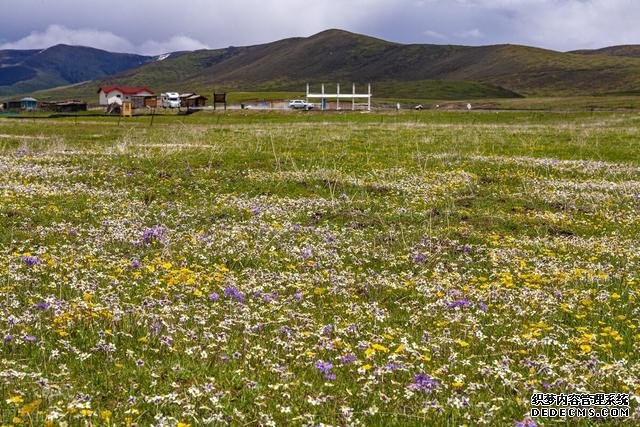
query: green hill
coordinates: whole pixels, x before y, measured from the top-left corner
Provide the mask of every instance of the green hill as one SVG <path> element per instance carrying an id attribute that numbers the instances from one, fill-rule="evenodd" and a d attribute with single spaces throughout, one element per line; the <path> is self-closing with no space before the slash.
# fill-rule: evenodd
<path id="1" fill-rule="evenodd" d="M 214 91 L 302 91 L 306 83 L 337 82 L 347 85 L 351 82 L 373 82 L 376 97 L 423 99 L 505 98 L 523 96 L 554 96 L 599 95 L 635 92 L 640 86 L 640 58 L 559 52 L 517 45 L 501 45 L 476 47 L 421 44 L 400 44 L 339 30 L 329 30 L 307 38 L 292 38 L 260 45 L 212 50 L 202 50 L 172 55 L 164 60 L 152 62 L 97 81 L 38 94 L 39 97 L 83 97 L 93 100 L 98 87 L 105 84 L 141 85 L 150 87 L 157 91 L 197 91 L 207 93 Z"/>
<path id="2" fill-rule="evenodd" d="M 6 50 L 0 51 L 0 96 L 4 96 L 29 92 L 102 78 L 144 64 L 154 58 L 138 55 L 106 52 L 102 50 L 78 46 L 57 45 L 43 50 Z"/>
<path id="3" fill-rule="evenodd" d="M 585 50 L 577 50 L 570 53 L 573 53 L 585 55 L 599 55 L 616 56 L 625 57 L 640 58 L 640 45 L 621 45 L 617 46 L 612 46 L 599 49 Z"/>

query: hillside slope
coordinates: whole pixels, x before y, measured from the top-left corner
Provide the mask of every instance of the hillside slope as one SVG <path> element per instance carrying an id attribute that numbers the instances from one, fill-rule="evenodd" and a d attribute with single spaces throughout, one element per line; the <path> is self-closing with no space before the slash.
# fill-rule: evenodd
<path id="1" fill-rule="evenodd" d="M 114 53 L 92 48 L 76 46 L 58 45 L 42 50 L 6 50 L 0 51 L 0 95 L 9 95 L 28 92 L 103 78 L 141 65 L 152 60 L 152 57 L 129 54 Z"/>
<path id="2" fill-rule="evenodd" d="M 460 98 L 471 97 L 466 88 L 483 97 L 597 95 L 634 92 L 640 88 L 640 58 L 565 53 L 517 45 L 503 45 L 472 47 L 447 45 L 400 44 L 339 30 L 329 30 L 307 38 L 291 38 L 261 45 L 189 52 L 146 64 L 100 80 L 55 92 L 45 92 L 42 96 L 70 95 L 92 97 L 99 86 L 105 84 L 145 85 L 159 91 L 197 91 L 208 93 L 214 90 L 259 91 L 302 91 L 305 83 L 340 82 L 347 85 L 351 82 L 373 82 L 375 94 L 401 98 L 438 98 L 439 93 L 450 93 Z M 454 88 L 448 92 L 433 92 L 434 86 L 441 89 L 447 85 L 433 85 L 434 81 L 450 83 Z"/>
<path id="3" fill-rule="evenodd" d="M 640 45 L 619 45 L 617 46 L 612 46 L 599 49 L 586 50 L 578 50 L 570 52 L 571 53 L 586 55 L 601 55 L 616 56 L 625 57 L 640 58 Z"/>

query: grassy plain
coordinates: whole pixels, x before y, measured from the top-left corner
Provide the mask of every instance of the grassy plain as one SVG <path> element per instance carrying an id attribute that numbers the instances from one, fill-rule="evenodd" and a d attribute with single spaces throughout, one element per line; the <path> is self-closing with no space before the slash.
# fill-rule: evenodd
<path id="1" fill-rule="evenodd" d="M 511 425 L 526 418 L 532 392 L 624 392 L 640 396 L 639 266 L 640 262 L 640 116 L 626 113 L 419 112 L 402 114 L 232 112 L 169 116 L 125 118 L 0 119 L 0 424 L 139 425 L 273 424 L 394 425 Z"/>

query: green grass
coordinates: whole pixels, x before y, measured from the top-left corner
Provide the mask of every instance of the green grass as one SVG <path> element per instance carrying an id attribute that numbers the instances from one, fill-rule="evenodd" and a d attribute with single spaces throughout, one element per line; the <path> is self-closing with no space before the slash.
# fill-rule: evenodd
<path id="1" fill-rule="evenodd" d="M 243 103 L 252 102 L 277 101 L 284 101 L 294 99 L 304 99 L 306 93 L 302 92 L 229 92 L 227 96 L 227 101 L 229 104 L 236 105 Z"/>
<path id="2" fill-rule="evenodd" d="M 638 115 L 624 112 L 478 112 L 328 113 L 229 111 L 178 116 L 136 117 L 0 118 L 0 338 L 0 380 L 0 424 L 95 424 L 255 424 L 476 425 L 512 425 L 526 417 L 532 392 L 572 393 L 578 391 L 640 393 L 639 363 L 640 325 L 638 321 L 640 209 Z M 418 373 L 435 380 L 432 390 L 415 388 Z M 326 379 L 317 362 L 332 362 Z M 589 420 L 571 420 L 570 425 L 593 425 Z"/>
<path id="3" fill-rule="evenodd" d="M 490 99 L 513 98 L 520 98 L 521 96 L 516 93 L 497 86 L 475 82 L 461 81 L 431 80 L 425 80 L 423 81 L 399 82 L 382 82 L 376 85 L 376 96 L 383 98 L 392 98 L 396 97 L 403 98 L 409 96 L 415 99 L 430 99 L 449 100 L 472 99 Z"/>

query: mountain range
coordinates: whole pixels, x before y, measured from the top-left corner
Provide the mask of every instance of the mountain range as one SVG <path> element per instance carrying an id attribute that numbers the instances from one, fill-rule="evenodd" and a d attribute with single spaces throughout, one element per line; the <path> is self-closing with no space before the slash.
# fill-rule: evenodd
<path id="1" fill-rule="evenodd" d="M 0 96 L 30 93 L 40 98 L 83 98 L 93 102 L 99 86 L 107 84 L 146 86 L 158 91 L 195 91 L 207 94 L 213 91 L 303 91 L 306 83 L 339 82 L 350 88 L 350 82 L 373 83 L 376 97 L 425 99 L 503 98 L 529 96 L 607 95 L 640 93 L 640 46 L 615 46 L 602 49 L 562 52 L 517 45 L 467 46 L 423 44 L 401 44 L 339 30 L 328 30 L 306 38 L 291 38 L 261 45 L 175 53 L 154 57 L 106 52 L 91 48 L 61 45 L 38 51 L 0 51 Z"/>
<path id="2" fill-rule="evenodd" d="M 122 53 L 113 53 L 88 47 L 61 45 L 57 45 L 43 50 L 0 50 L 0 95 L 8 95 L 29 92 L 98 79 L 138 67 L 153 60 L 153 57 Z"/>

